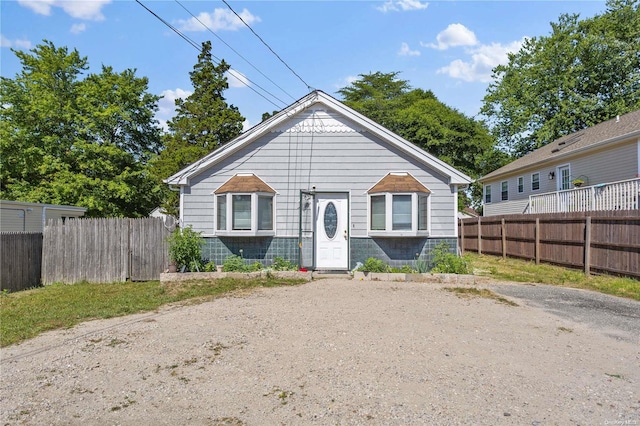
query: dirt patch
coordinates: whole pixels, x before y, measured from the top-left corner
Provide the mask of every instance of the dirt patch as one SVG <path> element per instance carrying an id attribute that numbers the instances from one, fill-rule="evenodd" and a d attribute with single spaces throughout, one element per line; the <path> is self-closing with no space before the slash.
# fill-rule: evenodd
<path id="1" fill-rule="evenodd" d="M 241 297 L 225 297 L 198 305 L 176 306 L 153 313 L 85 323 L 71 329 L 47 333 L 33 340 L 3 350 L 0 377 L 0 418 L 4 424 L 168 424 L 251 425 L 278 424 L 606 424 L 640 424 L 640 355 L 637 344 L 617 340 L 587 326 L 526 305 L 510 306 L 482 297 L 460 298 L 437 284 L 351 281 L 326 279 L 294 287 L 261 289 Z"/>

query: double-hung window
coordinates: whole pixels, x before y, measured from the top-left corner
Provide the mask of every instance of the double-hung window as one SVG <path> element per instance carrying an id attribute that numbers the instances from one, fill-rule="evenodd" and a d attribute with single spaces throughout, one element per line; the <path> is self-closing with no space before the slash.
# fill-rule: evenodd
<path id="1" fill-rule="evenodd" d="M 275 235 L 274 216 L 274 201 L 275 191 L 265 183 L 254 175 L 238 174 L 232 178 L 215 191 L 216 227 L 216 235 L 227 236 L 263 236 Z"/>
<path id="2" fill-rule="evenodd" d="M 430 191 L 408 173 L 390 173 L 368 191 L 369 195 L 369 236 L 417 236 L 428 235 L 430 219 L 429 215 L 430 199 Z"/>
<path id="3" fill-rule="evenodd" d="M 508 200 L 509 199 L 508 190 L 508 181 L 505 181 L 501 182 L 501 200 L 504 201 Z"/>
<path id="4" fill-rule="evenodd" d="M 532 191 L 536 191 L 540 189 L 540 173 L 538 172 L 531 174 L 531 189 Z"/>
<path id="5" fill-rule="evenodd" d="M 491 189 L 491 185 L 486 185 L 484 188 L 485 198 L 484 196 L 485 202 L 485 204 L 491 203 L 492 199 Z"/>

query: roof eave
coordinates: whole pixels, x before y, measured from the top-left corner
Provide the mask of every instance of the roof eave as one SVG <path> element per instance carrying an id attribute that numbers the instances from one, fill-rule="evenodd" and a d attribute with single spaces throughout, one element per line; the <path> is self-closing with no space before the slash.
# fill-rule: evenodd
<path id="1" fill-rule="evenodd" d="M 602 145 L 611 144 L 619 142 L 636 137 L 640 137 L 640 129 L 626 134 L 603 140 L 562 154 L 527 164 L 523 166 L 510 171 L 494 174 L 501 169 L 499 169 L 489 174 L 478 179 L 478 182 L 484 182 L 519 173 L 526 169 L 555 162 L 559 160 L 597 148 L 601 147 Z"/>

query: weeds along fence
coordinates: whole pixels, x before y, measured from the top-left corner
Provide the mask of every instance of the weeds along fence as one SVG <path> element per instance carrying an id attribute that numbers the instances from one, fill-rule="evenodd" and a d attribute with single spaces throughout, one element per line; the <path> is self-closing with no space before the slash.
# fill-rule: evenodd
<path id="1" fill-rule="evenodd" d="M 492 216 L 459 220 L 459 247 L 463 251 L 526 259 L 568 267 L 582 269 L 588 274 L 593 272 L 614 274 L 640 278 L 640 211 L 636 210 L 627 211 L 610 211 Z"/>
<path id="2" fill-rule="evenodd" d="M 0 289 L 13 292 L 41 285 L 41 271 L 42 257 L 43 237 L 42 233 L 9 232 L 11 233 L 0 233 Z"/>
<path id="3" fill-rule="evenodd" d="M 142 218 L 138 219 L 120 218 L 80 219 L 66 221 L 58 220 L 51 220 L 46 224 L 43 235 L 42 276 L 42 284 L 87 282 L 103 283 L 130 280 L 134 281 L 157 280 L 169 264 L 167 245 L 167 238 L 172 231 L 165 226 L 162 218 Z"/>

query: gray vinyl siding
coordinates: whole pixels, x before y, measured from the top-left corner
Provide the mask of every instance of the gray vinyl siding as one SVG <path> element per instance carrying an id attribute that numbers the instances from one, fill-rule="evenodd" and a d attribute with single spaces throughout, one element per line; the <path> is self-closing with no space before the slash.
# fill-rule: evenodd
<path id="1" fill-rule="evenodd" d="M 237 173 L 254 173 L 276 191 L 276 237 L 298 236 L 299 190 L 310 190 L 314 187 L 317 192 L 349 192 L 350 198 L 351 237 L 367 236 L 367 190 L 390 172 L 397 171 L 408 172 L 432 191 L 431 198 L 431 236 L 455 236 L 456 219 L 454 208 L 454 196 L 446 178 L 388 144 L 366 133 L 347 132 L 341 133 L 271 133 L 266 135 L 192 178 L 183 196 L 183 219 L 186 224 L 192 224 L 196 231 L 201 231 L 206 235 L 214 235 L 214 191 Z"/>
<path id="2" fill-rule="evenodd" d="M 615 146 L 608 149 L 590 153 L 586 155 L 574 158 L 570 161 L 572 178 L 583 177 L 587 177 L 589 186 L 601 183 L 613 182 L 635 178 L 638 172 L 638 142 L 633 141 L 624 144 Z"/>
<path id="3" fill-rule="evenodd" d="M 490 216 L 510 214 L 523 214 L 527 208 L 529 200 L 527 199 L 520 199 L 522 200 L 506 201 L 502 201 L 504 202 L 485 204 L 483 214 L 485 216 Z"/>
<path id="4" fill-rule="evenodd" d="M 557 168 L 564 165 L 568 165 L 570 169 L 571 180 L 578 178 L 586 179 L 588 185 L 595 185 L 601 183 L 613 182 L 635 178 L 639 170 L 638 163 L 638 142 L 634 140 L 612 146 L 608 146 L 598 151 L 591 151 L 584 155 L 565 158 L 555 163 L 538 168 L 532 168 L 517 172 L 485 183 L 492 186 L 492 202 L 484 205 L 484 216 L 521 213 L 525 210 L 530 195 L 535 195 L 558 191 L 558 178 Z M 501 183 L 506 179 L 509 183 L 509 201 L 501 201 Z M 531 175 L 536 172 L 540 172 L 540 189 L 536 191 L 531 191 Z M 524 193 L 517 193 L 517 181 L 520 176 L 524 176 Z M 549 176 L 550 171 L 555 174 L 555 178 L 550 181 Z"/>

